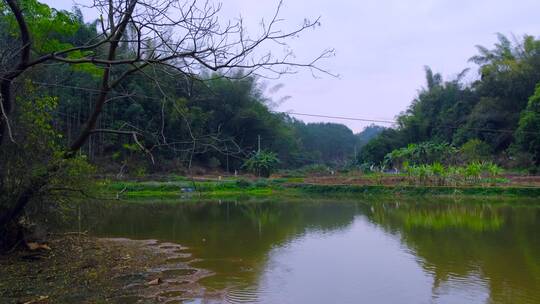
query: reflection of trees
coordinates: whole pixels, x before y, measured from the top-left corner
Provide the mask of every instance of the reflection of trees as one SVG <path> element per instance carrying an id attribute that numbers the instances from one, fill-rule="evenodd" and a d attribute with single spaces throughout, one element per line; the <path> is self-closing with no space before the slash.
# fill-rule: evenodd
<path id="1" fill-rule="evenodd" d="M 222 241 L 233 242 L 241 242 L 254 241 L 248 246 L 262 246 L 266 248 L 287 240 L 295 235 L 303 233 L 308 229 L 329 230 L 343 228 L 352 222 L 355 212 L 354 204 L 315 202 L 284 203 L 276 202 L 249 202 L 245 203 L 233 202 L 203 202 L 199 203 L 118 205 L 108 208 L 97 207 L 86 211 L 87 223 L 97 235 L 121 236 L 137 238 L 158 238 L 162 240 L 175 241 L 185 244 L 197 245 L 204 238 L 206 243 L 215 241 L 219 246 Z"/>
<path id="2" fill-rule="evenodd" d="M 414 204 L 384 203 L 373 206 L 369 215 L 370 219 L 393 233 L 399 233 L 404 243 L 410 248 L 414 250 L 416 255 L 423 259 L 423 267 L 435 276 L 434 288 L 454 277 L 460 277 L 464 279 L 477 272 L 489 282 L 491 303 L 527 303 L 524 299 L 539 296 L 537 289 L 540 284 L 540 239 L 537 234 L 540 229 L 540 209 L 532 207 L 513 208 L 495 205 L 441 204 Z"/>
<path id="3" fill-rule="evenodd" d="M 240 206 L 241 212 L 248 218 L 253 225 L 257 226 L 260 234 L 262 234 L 262 228 L 271 225 L 277 224 L 281 216 L 281 210 L 277 208 L 268 208 L 268 205 L 256 204 L 248 204 Z"/>
<path id="4" fill-rule="evenodd" d="M 85 211 L 88 223 L 96 235 L 138 238 L 142 239 L 151 238 L 176 242 L 191 247 L 196 256 L 207 261 L 199 265 L 222 273 L 231 274 L 246 284 L 254 285 L 258 280 L 259 272 L 266 264 L 266 256 L 271 249 L 312 230 L 333 231 L 347 227 L 353 220 L 355 214 L 365 214 L 370 220 L 389 232 L 400 236 L 404 244 L 418 256 L 426 272 L 432 273 L 435 279 L 434 290 L 455 278 L 466 280 L 472 275 L 480 276 L 489 282 L 491 303 L 514 303 L 527 302 L 524 298 L 539 297 L 536 286 L 540 286 L 540 208 L 530 207 L 510 207 L 498 204 L 471 204 L 446 201 L 419 203 L 401 200 L 401 203 L 384 201 L 355 203 L 347 202 L 296 202 L 286 203 L 273 201 L 265 202 L 215 202 L 160 204 L 122 204 L 104 208 L 97 205 L 95 209 Z M 239 268 L 252 268 L 251 272 L 240 272 Z"/>
<path id="5" fill-rule="evenodd" d="M 156 239 L 179 243 L 192 248 L 196 256 L 205 260 L 199 266 L 209 268 L 218 272 L 239 272 L 239 268 L 249 268 L 256 271 L 241 274 L 245 283 L 255 284 L 258 277 L 257 270 L 264 267 L 267 254 L 272 249 L 312 229 L 326 231 L 344 228 L 352 222 L 355 214 L 355 204 L 327 202 L 295 202 L 289 203 L 271 201 L 267 202 L 212 202 L 161 204 L 140 204 L 118 205 L 107 208 L 97 207 L 86 212 L 87 224 L 94 228 L 89 230 L 98 236 L 117 237 L 126 237 L 138 239 Z M 242 260 L 237 264 L 231 262 Z"/>
<path id="6" fill-rule="evenodd" d="M 395 222 L 399 224 L 397 228 L 410 230 L 417 228 L 422 228 L 434 230 L 453 229 L 462 229 L 479 232 L 484 231 L 494 231 L 499 229 L 504 223 L 504 218 L 498 213 L 496 208 L 492 205 L 473 206 L 465 205 L 461 203 L 457 204 L 441 205 L 440 204 L 420 207 L 408 204 L 404 205 L 396 202 L 392 204 L 382 204 L 373 209 L 373 219 L 382 224 Z"/>

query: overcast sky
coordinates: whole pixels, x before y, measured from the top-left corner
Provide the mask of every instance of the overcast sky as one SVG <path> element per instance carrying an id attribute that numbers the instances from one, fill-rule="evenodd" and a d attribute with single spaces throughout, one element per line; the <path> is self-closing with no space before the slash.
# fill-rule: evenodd
<path id="1" fill-rule="evenodd" d="M 467 59 L 476 53 L 475 45 L 492 46 L 496 41 L 496 33 L 520 36 L 526 33 L 536 36 L 540 35 L 540 1 L 535 0 L 334 0 L 285 0 L 281 16 L 287 21 L 282 25 L 285 29 L 300 25 L 305 18 L 313 19 L 321 15 L 322 26 L 307 32 L 291 43 L 298 60 L 307 60 L 327 48 L 335 48 L 336 56 L 323 63 L 323 67 L 341 76 L 337 78 L 326 76 L 315 79 L 309 71 L 287 76 L 271 83 L 282 83 L 286 85 L 273 97 L 292 96 L 279 106 L 277 110 L 326 115 L 391 120 L 408 106 L 424 83 L 424 66 L 427 65 L 447 78 L 451 78 L 465 68 L 474 66 L 467 63 Z M 226 19 L 242 16 L 249 31 L 256 35 L 261 18 L 267 18 L 274 12 L 278 0 L 225 0 L 223 4 L 223 15 Z M 356 132 L 361 131 L 368 123 L 351 121 L 297 117 L 305 121 L 333 121 L 345 124 Z M 71 0 L 43 0 L 55 8 L 70 9 L 75 3 Z M 96 18 L 88 10 L 82 10 L 88 19 Z M 88 0 L 78 0 L 77 3 L 88 3 Z"/>

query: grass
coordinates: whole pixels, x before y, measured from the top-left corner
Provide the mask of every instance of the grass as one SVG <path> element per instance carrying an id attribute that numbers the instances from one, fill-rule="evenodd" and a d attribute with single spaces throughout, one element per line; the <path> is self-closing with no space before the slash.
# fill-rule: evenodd
<path id="1" fill-rule="evenodd" d="M 331 193 L 349 193 L 374 195 L 383 194 L 411 195 L 415 196 L 422 195 L 465 195 L 496 196 L 500 195 L 517 196 L 540 197 L 540 188 L 526 187 L 502 187 L 498 186 L 486 187 L 472 187 L 460 186 L 456 187 L 444 186 L 405 186 L 399 185 L 393 186 L 371 185 L 360 186 L 352 185 L 297 185 L 304 191 L 310 193 L 330 194 Z"/>
<path id="2" fill-rule="evenodd" d="M 495 185 L 487 186 L 426 186 L 398 184 L 394 185 L 341 185 L 307 184 L 303 182 L 303 178 L 285 178 L 250 180 L 242 178 L 219 180 L 192 181 L 188 179 L 176 177 L 170 181 L 143 181 L 139 182 L 129 181 L 108 181 L 104 180 L 99 183 L 98 191 L 109 196 L 114 196 L 118 195 L 125 199 L 150 198 L 176 199 L 191 198 L 195 197 L 214 198 L 263 197 L 277 196 L 286 197 L 298 197 L 307 195 L 322 196 L 368 196 L 372 195 L 427 196 L 502 196 L 540 198 L 540 187 L 508 186 Z"/>

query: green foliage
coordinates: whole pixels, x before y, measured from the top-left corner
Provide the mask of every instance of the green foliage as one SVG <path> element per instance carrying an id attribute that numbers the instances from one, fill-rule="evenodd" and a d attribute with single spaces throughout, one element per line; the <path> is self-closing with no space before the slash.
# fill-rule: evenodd
<path id="1" fill-rule="evenodd" d="M 249 180 L 242 178 L 240 178 L 235 181 L 237 182 L 235 182 L 238 187 L 244 189 L 244 188 L 248 188 L 252 186 L 252 184 Z"/>
<path id="2" fill-rule="evenodd" d="M 406 162 L 411 165 L 416 165 L 430 163 L 451 163 L 456 156 L 457 152 L 457 149 L 447 143 L 424 142 L 417 144 L 410 144 L 405 148 L 395 150 L 385 156 L 384 162 L 385 166 L 402 167 L 403 163 Z"/>
<path id="3" fill-rule="evenodd" d="M 12 121 L 12 131 L 16 142 L 9 141 L 3 145 L 4 153 L 0 153 L 0 166 L 2 170 L 0 177 L 0 211 L 12 208 L 17 197 L 19 197 L 22 186 L 32 186 L 31 182 L 36 176 L 40 176 L 53 166 L 59 168 L 50 178 L 46 186 L 40 189 L 39 197 L 34 198 L 37 204 L 33 204 L 33 208 L 26 210 L 27 214 L 46 213 L 52 210 L 62 210 L 66 197 L 73 197 L 80 190 L 85 190 L 91 187 L 91 183 L 88 178 L 90 174 L 94 172 L 94 167 L 89 164 L 87 158 L 83 155 L 79 155 L 66 159 L 61 144 L 64 138 L 54 127 L 54 114 L 58 107 L 58 98 L 39 94 L 37 89 L 27 82 L 23 87 L 26 93 L 23 97 L 18 97 L 17 102 L 18 107 Z"/>
<path id="4" fill-rule="evenodd" d="M 246 160 L 243 166 L 249 171 L 260 176 L 265 177 L 269 177 L 271 173 L 275 171 L 280 161 L 275 153 L 267 151 L 262 150 L 258 152 L 251 155 L 252 156 Z"/>
<path id="5" fill-rule="evenodd" d="M 491 147 L 484 142 L 478 139 L 470 139 L 464 144 L 460 147 L 459 151 L 464 162 L 469 162 L 485 160 L 491 158 Z"/>
<path id="6" fill-rule="evenodd" d="M 400 131 L 393 129 L 384 129 L 379 135 L 375 137 L 362 147 L 356 158 L 356 163 L 359 165 L 365 164 L 369 166 L 382 163 L 386 155 L 392 151 L 399 148 L 407 145 L 406 139 L 402 137 Z"/>
<path id="7" fill-rule="evenodd" d="M 368 163 L 362 163 L 357 166 L 357 169 L 361 172 L 365 174 L 371 173 L 371 167 L 372 165 Z M 405 167 L 405 164 L 404 165 Z"/>
<path id="8" fill-rule="evenodd" d="M 271 97 L 277 92 L 276 88 L 267 88 L 257 77 L 245 75 L 240 71 L 230 80 L 219 74 L 203 74 L 195 81 L 189 77 L 180 81 L 175 77 L 176 71 L 171 67 L 164 66 L 160 69 L 145 68 L 144 73 L 133 74 L 122 81 L 122 91 L 129 92 L 129 98 L 121 98 L 120 90 L 111 92 L 108 97 L 115 102 L 107 103 L 102 112 L 98 123 L 100 128 L 125 130 L 136 129 L 142 134 L 139 139 L 146 147 L 155 147 L 152 151 L 158 165 L 148 169 L 159 171 L 184 169 L 189 163 L 197 166 L 226 169 L 230 172 L 240 169 L 244 163 L 240 156 L 257 149 L 259 135 L 261 139 L 261 147 L 275 152 L 283 164 L 292 169 L 319 162 L 329 165 L 343 165 L 353 154 L 357 139 L 350 129 L 340 124 L 304 124 L 285 114 L 272 112 L 272 107 L 275 103 Z M 97 77 L 102 75 L 104 67 L 94 64 L 60 64 L 44 65 L 24 75 L 30 80 L 47 83 L 63 74 L 62 85 L 43 86 L 38 89 L 41 95 L 55 97 L 58 104 L 56 111 L 51 113 L 55 128 L 63 137 L 62 144 L 67 145 L 79 134 L 91 112 L 96 93 L 88 89 L 100 86 Z M 98 36 L 100 31 L 99 23 L 85 23 L 81 12 L 77 7 L 71 12 L 54 9 L 35 0 L 19 0 L 32 35 L 32 58 L 50 52 L 87 44 Z M 83 150 L 91 161 L 99 160 L 107 171 L 129 162 L 143 163 L 147 157 L 129 136 L 113 133 L 92 136 L 91 142 L 84 146 Z M 0 53 L 18 54 L 20 46 L 19 32 L 14 18 L 4 2 L 0 2 Z M 104 46 L 96 49 L 71 52 L 67 56 L 71 59 L 86 57 L 104 57 Z M 122 42 L 118 50 L 118 58 L 132 57 L 134 51 L 132 45 Z M 160 79 L 158 87 L 144 75 L 150 75 L 155 79 Z M 125 67 L 115 66 L 114 75 L 124 72 Z M 169 96 L 163 101 L 163 91 Z"/>
<path id="9" fill-rule="evenodd" d="M 468 178 L 474 182 L 478 182 L 480 180 L 482 171 L 482 164 L 478 162 L 474 162 L 472 163 L 471 163 L 465 167 L 465 177 Z"/>
<path id="10" fill-rule="evenodd" d="M 504 182 L 505 180 L 498 179 L 504 171 L 500 167 L 493 163 L 489 162 L 473 162 L 463 166 L 445 166 L 440 163 L 434 163 L 430 165 L 425 164 L 417 165 L 409 165 L 406 161 L 403 166 L 403 171 L 406 175 L 407 179 L 410 184 L 425 185 L 447 186 L 470 185 L 476 185 L 485 182 L 491 183 Z"/>
<path id="11" fill-rule="evenodd" d="M 141 166 L 140 166 L 136 168 L 134 174 L 135 176 L 140 178 L 145 176 L 147 175 L 147 171 L 145 167 Z"/>
<path id="12" fill-rule="evenodd" d="M 537 166 L 540 165 L 540 84 L 538 84 L 535 93 L 529 99 L 527 106 L 521 115 L 519 122 L 519 126 L 516 133 L 517 142 L 524 151 L 533 155 L 534 161 Z"/>
<path id="13" fill-rule="evenodd" d="M 103 70 L 97 66 L 93 64 L 89 63 L 83 63 L 81 64 L 77 64 L 70 67 L 72 70 L 79 71 L 97 78 L 103 75 Z M 70 59 L 79 59 L 85 57 L 91 57 L 92 54 L 93 56 L 93 52 L 89 52 L 75 51 L 76 52 L 71 52 L 67 57 Z M 68 46 L 67 44 L 66 47 Z"/>
<path id="14" fill-rule="evenodd" d="M 372 124 L 368 126 L 363 130 L 363 131 L 357 134 L 356 135 L 358 139 L 358 148 L 359 148 L 367 144 L 370 140 L 374 138 L 386 129 L 385 127 L 379 126 Z"/>
<path id="15" fill-rule="evenodd" d="M 539 108 L 540 92 L 535 87 L 540 81 L 540 41 L 534 37 L 526 35 L 515 42 L 499 34 L 499 42 L 491 49 L 484 47 L 478 47 L 478 55 L 472 57 L 471 61 L 479 65 L 481 76 L 480 80 L 470 83 L 462 81 L 467 69 L 459 74 L 454 80 L 444 80 L 440 75 L 426 67 L 426 86 L 420 90 L 418 95 L 412 102 L 408 109 L 398 116 L 397 128 L 385 130 L 366 144 L 358 154 L 357 164 L 367 163 L 376 164 L 383 162 L 386 155 L 396 150 L 404 148 L 410 143 L 435 142 L 445 142 L 460 146 L 464 163 L 490 159 L 503 159 L 506 165 L 513 165 L 515 156 L 519 155 L 524 156 L 523 152 L 532 154 L 536 163 L 540 164 L 539 148 L 537 132 L 540 128 Z M 517 143 L 518 150 L 512 148 L 513 143 Z"/>
<path id="16" fill-rule="evenodd" d="M 266 179 L 258 179 L 254 184 L 255 187 L 258 188 L 266 188 L 270 186 L 270 184 L 268 180 Z"/>
<path id="17" fill-rule="evenodd" d="M 501 168 L 497 165 L 493 163 L 489 162 L 484 162 L 483 165 L 484 170 L 488 172 L 491 177 L 496 177 L 500 176 L 503 172 L 503 169 Z"/>
<path id="18" fill-rule="evenodd" d="M 57 149 L 58 140 L 63 137 L 52 127 L 53 115 L 53 111 L 58 107 L 58 99 L 53 97 L 46 96 L 44 97 L 37 97 L 31 101 L 19 99 L 20 107 L 20 115 L 19 117 L 20 123 L 26 126 L 31 126 L 25 133 L 25 141 L 30 145 L 34 145 L 38 143 L 51 149 Z M 30 91 L 33 90 L 29 83 L 26 88 Z M 33 148 L 29 146 L 28 149 Z"/>
<path id="19" fill-rule="evenodd" d="M 45 4 L 41 3 L 36 0 L 23 0 L 18 2 L 23 13 L 34 42 L 33 45 L 34 51 L 41 53 L 47 53 L 57 51 L 71 47 L 73 46 L 69 41 L 69 37 L 77 32 L 81 23 L 76 14 L 65 11 L 54 9 Z M 3 14 L 8 21 L 10 34 L 16 37 L 20 35 L 19 29 L 15 19 L 11 12 L 4 7 Z"/>
<path id="20" fill-rule="evenodd" d="M 293 125 L 297 136 L 303 148 L 301 154 L 297 157 L 298 163 L 304 165 L 316 163 L 321 164 L 325 164 L 334 167 L 344 165 L 354 153 L 355 145 L 358 145 L 358 137 L 354 135 L 352 131 L 344 125 L 332 123 L 311 123 L 305 124 L 296 120 Z"/>

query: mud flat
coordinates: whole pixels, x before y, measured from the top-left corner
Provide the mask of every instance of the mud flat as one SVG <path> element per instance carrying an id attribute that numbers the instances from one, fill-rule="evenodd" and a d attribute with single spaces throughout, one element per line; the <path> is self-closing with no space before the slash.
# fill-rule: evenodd
<path id="1" fill-rule="evenodd" d="M 50 237 L 46 248 L 35 250 L 19 250 L 0 257 L 0 303 L 157 303 L 181 303 L 202 298 L 219 298 L 219 293 L 207 291 L 197 283 L 199 279 L 212 275 L 209 271 L 191 267 L 192 258 L 188 248 L 175 244 L 158 242 L 154 240 L 103 239 L 80 235 L 56 235 Z"/>

